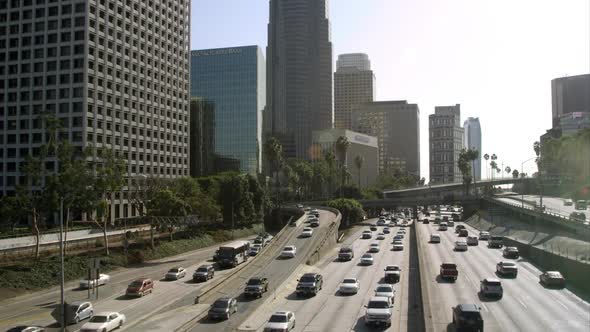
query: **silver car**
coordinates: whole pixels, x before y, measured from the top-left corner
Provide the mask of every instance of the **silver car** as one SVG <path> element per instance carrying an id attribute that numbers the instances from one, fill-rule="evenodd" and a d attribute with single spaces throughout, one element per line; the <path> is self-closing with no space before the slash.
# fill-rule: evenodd
<path id="1" fill-rule="evenodd" d="M 177 280 L 185 277 L 186 275 L 186 270 L 182 267 L 175 267 L 171 269 L 166 273 L 165 278 L 167 280 Z"/>

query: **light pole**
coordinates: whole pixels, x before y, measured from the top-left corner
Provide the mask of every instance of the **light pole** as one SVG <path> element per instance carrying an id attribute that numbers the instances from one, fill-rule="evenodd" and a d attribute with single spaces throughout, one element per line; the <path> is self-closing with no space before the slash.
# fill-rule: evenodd
<path id="1" fill-rule="evenodd" d="M 523 167 L 525 163 L 536 158 L 537 157 L 532 157 L 526 160 L 521 163 L 521 174 L 524 174 Z M 524 184 L 522 187 L 523 190 L 521 190 L 521 197 L 522 207 L 524 210 Z"/>

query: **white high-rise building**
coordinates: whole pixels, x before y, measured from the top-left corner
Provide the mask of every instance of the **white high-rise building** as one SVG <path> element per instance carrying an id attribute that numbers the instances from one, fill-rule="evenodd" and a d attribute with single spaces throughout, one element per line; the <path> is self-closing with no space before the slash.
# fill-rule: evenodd
<path id="1" fill-rule="evenodd" d="M 464 137 L 465 145 L 465 149 L 474 149 L 479 152 L 479 156 L 474 162 L 474 174 L 476 180 L 481 180 L 481 169 L 482 147 L 481 128 L 480 123 L 478 118 L 469 117 L 465 120 L 463 125 L 465 138 Z"/>
<path id="2" fill-rule="evenodd" d="M 368 56 L 362 53 L 354 53 L 352 54 L 342 54 L 338 56 L 337 65 L 337 69 L 334 74 L 334 126 L 335 128 L 352 130 L 352 111 L 355 106 L 373 101 L 375 96 L 375 76 L 372 70 L 370 70 L 370 62 Z"/>
<path id="3" fill-rule="evenodd" d="M 357 69 L 362 71 L 366 71 L 371 70 L 370 60 L 367 54 L 363 53 L 350 53 L 346 54 L 339 54 L 336 64 L 337 70 L 342 69 L 348 67 L 353 67 Z"/>

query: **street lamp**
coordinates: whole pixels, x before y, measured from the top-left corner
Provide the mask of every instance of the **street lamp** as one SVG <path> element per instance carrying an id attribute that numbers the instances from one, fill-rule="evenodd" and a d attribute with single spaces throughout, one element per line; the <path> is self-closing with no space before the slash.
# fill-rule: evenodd
<path id="1" fill-rule="evenodd" d="M 524 174 L 523 167 L 525 163 L 532 160 L 536 158 L 537 157 L 532 157 L 526 160 L 521 163 L 521 174 Z M 521 190 L 521 197 L 522 207 L 524 210 L 524 191 L 525 190 Z M 524 184 L 522 188 L 523 189 L 524 189 Z"/>

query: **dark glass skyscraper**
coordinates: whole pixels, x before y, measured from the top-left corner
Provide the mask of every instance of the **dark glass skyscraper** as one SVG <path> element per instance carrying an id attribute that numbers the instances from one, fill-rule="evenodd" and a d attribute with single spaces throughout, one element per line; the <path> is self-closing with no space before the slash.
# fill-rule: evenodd
<path id="1" fill-rule="evenodd" d="M 200 98 L 214 108 L 214 131 L 208 131 L 214 133 L 215 171 L 233 170 L 237 168 L 243 172 L 254 174 L 260 171 L 262 112 L 265 106 L 266 97 L 265 74 L 265 65 L 262 53 L 258 46 L 246 46 L 227 48 L 191 51 L 191 97 Z"/>
<path id="2" fill-rule="evenodd" d="M 270 11 L 268 29 L 267 68 L 267 103 L 269 119 L 264 121 L 267 125 L 266 133 L 276 136 L 288 147 L 287 151 L 292 151 L 285 157 L 293 157 L 309 159 L 312 140 L 312 131 L 333 128 L 332 97 L 332 45 L 330 41 L 330 31 L 327 0 L 270 0 Z"/>

